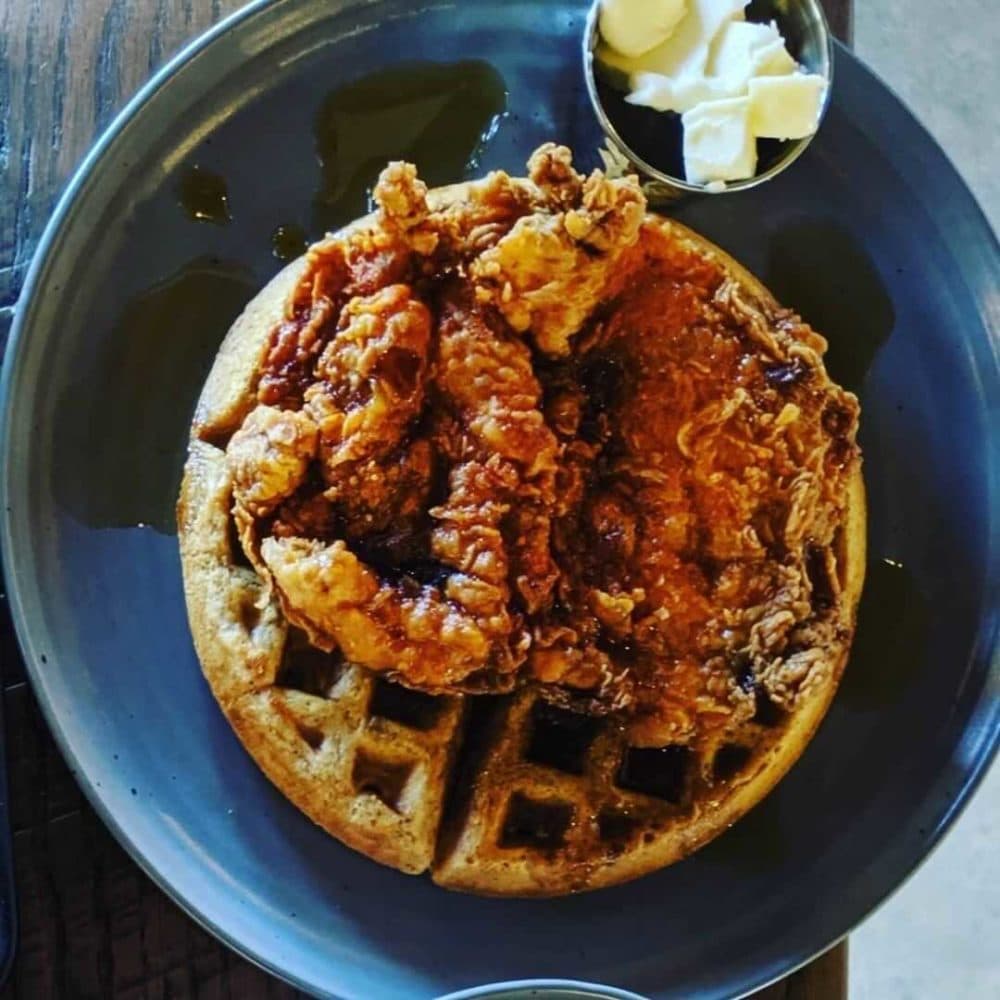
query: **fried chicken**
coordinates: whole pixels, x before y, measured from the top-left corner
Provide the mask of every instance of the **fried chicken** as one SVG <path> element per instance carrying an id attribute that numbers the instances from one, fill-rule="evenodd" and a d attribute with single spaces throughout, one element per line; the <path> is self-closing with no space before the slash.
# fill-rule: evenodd
<path id="1" fill-rule="evenodd" d="M 437 356 L 435 360 L 436 384 L 447 406 L 474 437 L 479 448 L 486 453 L 494 453 L 519 464 L 526 478 L 550 475 L 556 468 L 556 441 L 540 410 L 541 386 L 534 373 L 530 349 L 523 341 L 496 324 L 491 324 L 482 308 L 472 302 L 469 295 L 445 294 L 440 310 Z"/>
<path id="2" fill-rule="evenodd" d="M 380 457 L 398 444 L 407 426 L 422 409 L 432 320 L 426 306 L 413 298 L 408 286 L 392 285 L 368 296 L 353 298 L 343 308 L 335 335 L 328 343 L 314 367 L 314 383 L 304 392 L 304 410 L 319 428 L 320 454 L 327 483 L 336 486 L 341 464 Z"/>
<path id="3" fill-rule="evenodd" d="M 419 438 L 399 447 L 385 457 L 344 463 L 337 467 L 337 478 L 322 494 L 339 519 L 344 538 L 359 539 L 370 533 L 384 532 L 394 528 L 401 530 L 415 523 L 424 516 L 432 483 L 435 461 L 434 451 L 429 441 Z"/>
<path id="4" fill-rule="evenodd" d="M 635 177 L 611 180 L 597 170 L 584 181 L 573 169 L 565 149 L 549 144 L 538 149 L 528 163 L 532 178 L 549 199 L 544 209 L 518 219 L 506 235 L 472 262 L 469 273 L 475 285 L 478 300 L 496 306 L 514 330 L 531 332 L 539 349 L 548 355 L 565 356 L 570 352 L 570 340 L 599 302 L 605 299 L 623 251 L 635 243 L 646 207 L 644 199 Z"/>
<path id="5" fill-rule="evenodd" d="M 557 573 L 548 548 L 558 441 L 547 425 L 540 408 L 542 388 L 534 373 L 530 350 L 523 341 L 489 323 L 481 308 L 468 295 L 451 293 L 444 296 L 440 314 L 436 382 L 444 404 L 468 430 L 476 453 L 489 456 L 485 465 L 475 462 L 457 467 L 450 499 L 433 514 L 440 522 L 434 534 L 435 545 L 447 538 L 453 552 L 472 541 L 445 529 L 443 524 L 466 521 L 470 505 L 482 506 L 492 500 L 507 501 L 500 518 L 490 525 L 490 537 L 498 551 L 503 552 L 504 576 L 511 575 L 517 592 L 530 611 L 546 604 Z M 492 462 L 496 473 L 483 477 Z"/>
<path id="6" fill-rule="evenodd" d="M 347 659 L 427 690 L 498 690 L 533 682 L 549 700 L 586 712 L 626 712 L 634 744 L 693 742 L 753 712 L 758 691 L 787 708 L 828 668 L 823 652 L 838 624 L 824 615 L 839 587 L 830 551 L 843 512 L 845 475 L 856 461 L 857 400 L 830 382 L 821 364 L 825 342 L 791 314 L 748 300 L 722 266 L 643 222 L 644 202 L 636 179 L 577 174 L 566 149 L 549 144 L 532 155 L 526 180 L 497 172 L 454 195 L 430 196 L 411 165 L 391 164 L 377 183 L 375 220 L 314 249 L 269 347 L 255 408 L 228 444 L 236 521 L 246 554 L 278 595 L 287 618 L 323 649 L 339 648 Z"/>
<path id="7" fill-rule="evenodd" d="M 305 413 L 259 405 L 250 413 L 230 440 L 227 449 L 227 460 L 232 476 L 234 501 L 255 518 L 268 514 L 283 500 L 294 492 L 304 479 L 310 462 L 315 457 L 318 443 L 318 427 Z"/>
<path id="8" fill-rule="evenodd" d="M 348 660 L 376 670 L 396 672 L 406 683 L 441 687 L 459 682 L 489 661 L 493 643 L 477 617 L 444 600 L 435 588 L 414 588 L 414 592 L 383 582 L 355 556 L 341 539 L 329 544 L 298 538 L 281 539 L 269 537 L 260 545 L 263 561 L 272 576 L 287 619 L 304 630 L 314 646 L 327 651 L 339 647 Z"/>

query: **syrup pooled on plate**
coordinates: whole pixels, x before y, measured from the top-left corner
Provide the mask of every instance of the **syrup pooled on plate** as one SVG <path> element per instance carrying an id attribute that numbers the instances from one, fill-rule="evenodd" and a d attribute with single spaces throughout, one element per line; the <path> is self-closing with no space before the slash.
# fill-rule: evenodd
<path id="1" fill-rule="evenodd" d="M 194 165 L 183 174 L 178 185 L 178 197 L 181 206 L 193 221 L 213 223 L 219 225 L 227 225 L 232 219 L 229 206 L 226 180 L 220 175 Z"/>
<path id="2" fill-rule="evenodd" d="M 431 186 L 455 182 L 472 173 L 477 173 L 481 154 L 506 113 L 507 90 L 499 72 L 486 61 L 472 60 L 452 63 L 420 62 L 407 63 L 374 73 L 333 91 L 324 101 L 315 120 L 316 149 L 322 166 L 322 182 L 314 202 L 314 229 L 319 232 L 332 231 L 371 210 L 370 190 L 388 160 L 403 159 L 416 164 L 422 176 Z"/>
<path id="3" fill-rule="evenodd" d="M 61 506 L 86 525 L 99 528 L 151 527 L 164 534 L 175 534 L 174 494 L 184 460 L 187 427 L 197 394 L 223 335 L 257 288 L 251 273 L 240 264 L 206 257 L 193 260 L 162 282 L 139 294 L 127 304 L 107 340 L 95 350 L 89 370 L 61 397 L 59 428 L 55 443 L 56 465 L 69 471 L 54 482 L 67 491 L 59 498 Z"/>
<path id="4" fill-rule="evenodd" d="M 305 252 L 308 244 L 307 234 L 301 226 L 293 223 L 278 225 L 271 234 L 272 255 L 282 261 L 288 262 L 295 259 Z"/>

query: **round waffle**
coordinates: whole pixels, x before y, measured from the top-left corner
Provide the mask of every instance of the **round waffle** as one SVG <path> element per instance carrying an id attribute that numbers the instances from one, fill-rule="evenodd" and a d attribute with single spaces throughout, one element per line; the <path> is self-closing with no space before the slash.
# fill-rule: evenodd
<path id="1" fill-rule="evenodd" d="M 234 471 L 225 449 L 258 403 L 262 370 L 285 318 L 310 275 L 311 261 L 357 235 L 384 225 L 375 213 L 327 239 L 281 272 L 252 300 L 225 339 L 198 402 L 177 512 L 187 608 L 198 656 L 212 691 L 244 745 L 271 780 L 314 821 L 355 850 L 408 873 L 426 872 L 444 887 L 494 895 L 555 895 L 615 884 L 677 861 L 728 827 L 767 793 L 801 754 L 831 701 L 850 648 L 865 562 L 865 505 L 859 462 L 850 428 L 836 528 L 823 546 L 810 543 L 810 623 L 822 622 L 825 648 L 798 680 L 794 696 L 783 700 L 746 670 L 741 679 L 744 709 L 700 737 L 652 741 L 613 709 L 587 713 L 574 698 L 558 697 L 536 678 L 494 686 L 492 694 L 474 694 L 458 685 L 443 693 L 402 686 L 400 677 L 348 663 L 292 615 L 234 511 Z M 788 343 L 804 328 L 775 302 L 758 280 L 716 246 L 676 222 L 647 214 L 641 228 L 720 271 L 736 293 L 743 322 L 765 341 L 780 327 Z M 443 213 L 475 196 L 474 185 L 457 185 L 428 193 L 430 209 Z M 785 661 L 814 651 L 784 649 Z"/>

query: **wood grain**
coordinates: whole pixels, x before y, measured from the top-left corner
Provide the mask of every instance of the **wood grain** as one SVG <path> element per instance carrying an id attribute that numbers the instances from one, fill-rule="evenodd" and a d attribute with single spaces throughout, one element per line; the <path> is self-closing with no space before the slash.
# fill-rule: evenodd
<path id="1" fill-rule="evenodd" d="M 285 998 L 299 995 L 235 955 L 185 916 L 130 860 L 87 804 L 53 742 L 25 678 L 4 601 L 0 599 L 0 648 L 15 870 L 19 897 L 20 944 L 5 996 L 29 999 L 50 997 L 97 998 Z M 239 6 L 241 0 L 0 0 L 0 351 L 33 250 L 67 178 L 95 138 L 131 94 L 184 43 Z M 757 995 L 760 1000 L 839 1000 L 846 995 L 846 947 L 840 946 L 789 978 Z M 832 28 L 842 38 L 851 40 L 851 0 L 824 0 Z"/>
<path id="2" fill-rule="evenodd" d="M 122 105 L 169 55 L 220 18 L 240 6 L 239 0 L 0 0 L 0 162 L 3 166 L 5 195 L 0 208 L 0 308 L 14 304 L 36 241 L 68 176 L 94 139 Z"/>

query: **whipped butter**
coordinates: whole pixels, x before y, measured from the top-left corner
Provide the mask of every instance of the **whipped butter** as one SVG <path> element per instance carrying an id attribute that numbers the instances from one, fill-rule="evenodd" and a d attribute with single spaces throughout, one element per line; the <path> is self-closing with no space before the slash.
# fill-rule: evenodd
<path id="1" fill-rule="evenodd" d="M 684 11 L 668 35 L 651 48 L 633 59 L 616 49 L 602 31 L 602 36 L 606 44 L 597 56 L 608 64 L 630 74 L 634 72 L 651 72 L 673 78 L 705 74 L 712 40 L 726 22 L 735 18 L 743 19 L 743 8 L 748 0 L 687 0 Z M 635 4 L 641 11 L 643 30 L 650 31 L 655 21 L 655 12 L 662 0 L 649 0 L 644 4 Z M 617 0 L 602 0 L 602 15 L 608 4 Z"/>
<path id="2" fill-rule="evenodd" d="M 599 29 L 601 36 L 614 52 L 628 58 L 637 58 L 669 38 L 686 12 L 687 0 L 605 0 L 600 7 Z"/>
<path id="3" fill-rule="evenodd" d="M 726 23 L 713 42 L 710 69 L 713 76 L 726 81 L 738 90 L 745 88 L 750 79 L 759 76 L 781 75 L 795 72 L 797 64 L 788 52 L 783 39 L 774 21 L 764 24 L 739 20 Z"/>
<path id="4" fill-rule="evenodd" d="M 726 182 L 753 177 L 757 167 L 757 138 L 800 139 L 817 130 L 828 83 L 824 77 L 804 72 L 789 52 L 777 24 L 745 21 L 746 0 L 603 0 L 599 25 L 602 38 L 596 54 L 603 63 L 628 77 L 628 103 L 681 114 L 684 132 L 683 151 L 686 180 L 719 191 Z"/>

